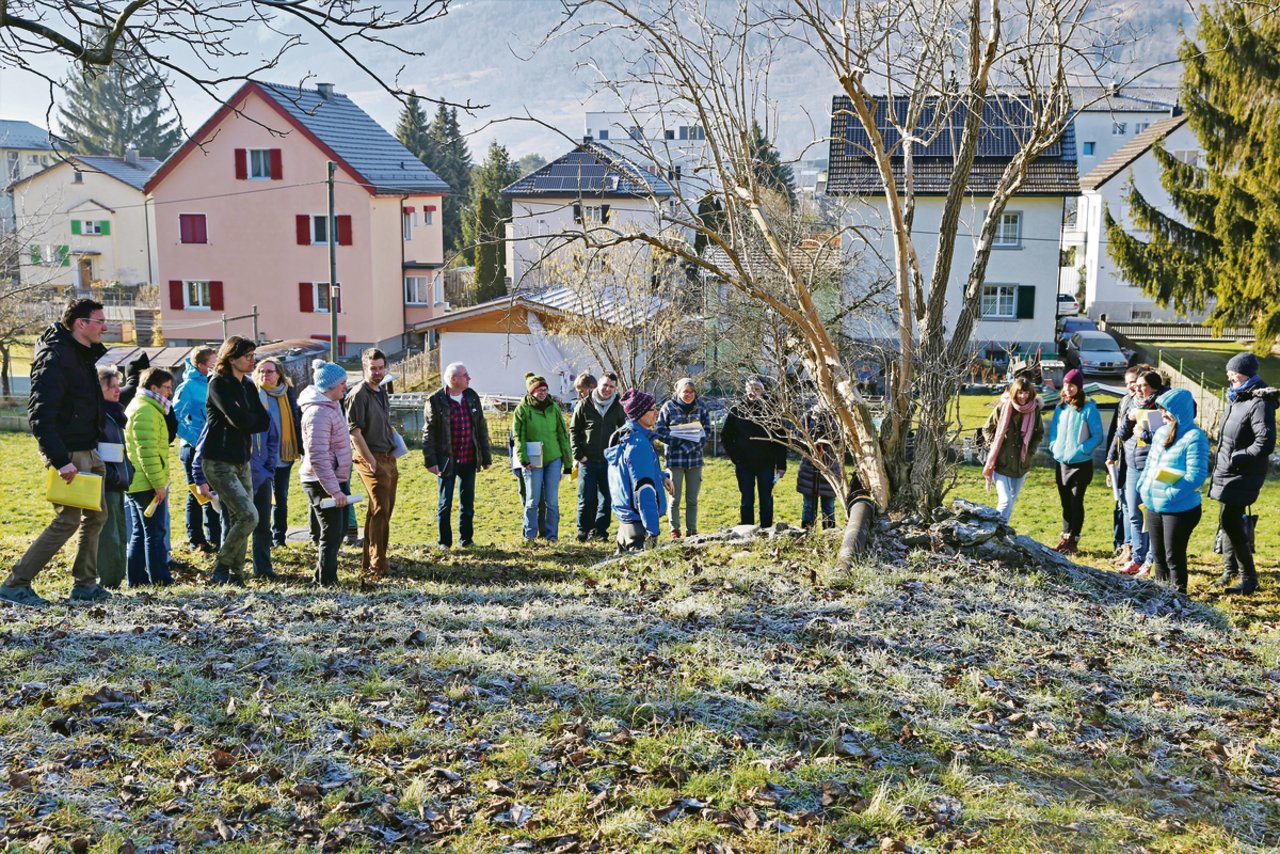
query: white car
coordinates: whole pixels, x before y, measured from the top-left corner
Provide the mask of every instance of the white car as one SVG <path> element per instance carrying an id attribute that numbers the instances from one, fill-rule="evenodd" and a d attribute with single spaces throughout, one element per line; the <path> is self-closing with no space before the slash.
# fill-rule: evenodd
<path id="1" fill-rule="evenodd" d="M 1071 365 L 1080 368 L 1085 375 L 1123 375 L 1128 365 L 1128 359 L 1114 338 L 1104 332 L 1096 331 L 1080 331 L 1074 333 L 1068 341 L 1067 346 L 1066 361 Z"/>
<path id="2" fill-rule="evenodd" d="M 1080 304 L 1074 295 L 1067 293 L 1058 293 L 1057 316 L 1069 316 L 1078 314 L 1080 310 Z"/>

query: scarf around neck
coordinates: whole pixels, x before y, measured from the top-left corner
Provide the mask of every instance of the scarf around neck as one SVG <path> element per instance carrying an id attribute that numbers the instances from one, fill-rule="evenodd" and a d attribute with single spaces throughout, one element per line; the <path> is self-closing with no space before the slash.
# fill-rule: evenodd
<path id="1" fill-rule="evenodd" d="M 264 383 L 258 387 L 264 406 L 270 413 L 273 401 L 278 414 L 280 433 L 280 442 L 279 459 L 281 464 L 295 462 L 300 456 L 298 439 L 292 410 L 287 397 L 288 386 L 282 382 L 272 385 Z"/>
<path id="2" fill-rule="evenodd" d="M 1018 405 L 1015 399 L 1006 393 L 1000 400 L 1001 413 L 997 429 L 984 468 L 984 476 L 990 479 L 994 472 L 996 461 L 1015 410 L 1023 416 L 1021 424 L 1022 445 L 1020 449 L 1020 460 L 1025 462 L 1035 424 L 1035 418 L 1041 405 L 1039 398 L 1034 396 L 1026 405 Z"/>
<path id="3" fill-rule="evenodd" d="M 555 404 L 554 398 L 548 394 L 544 401 L 539 401 L 531 394 L 526 394 L 524 400 L 526 404 L 539 411 L 544 411 L 551 406 Z"/>
<path id="4" fill-rule="evenodd" d="M 1264 385 L 1262 378 L 1256 374 L 1249 377 L 1237 387 L 1229 387 L 1227 393 L 1228 401 L 1233 404 L 1240 397 L 1242 393 Z"/>
<path id="5" fill-rule="evenodd" d="M 603 417 L 618 399 L 617 393 L 610 396 L 607 400 L 603 400 L 597 396 L 597 392 L 593 391 L 590 396 L 590 400 L 599 414 Z"/>
<path id="6" fill-rule="evenodd" d="M 159 404 L 163 412 L 166 416 L 170 413 L 171 407 L 171 401 L 160 394 L 150 389 L 140 389 L 138 394 L 154 401 Z"/>

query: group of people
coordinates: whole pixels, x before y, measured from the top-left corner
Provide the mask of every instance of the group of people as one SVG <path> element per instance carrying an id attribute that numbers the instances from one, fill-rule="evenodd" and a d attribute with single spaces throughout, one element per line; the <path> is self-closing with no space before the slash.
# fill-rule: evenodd
<path id="1" fill-rule="evenodd" d="M 1094 452 L 1105 447 L 1106 480 L 1116 497 L 1115 543 L 1121 571 L 1140 577 L 1152 577 L 1185 593 L 1187 586 L 1189 541 L 1202 516 L 1202 487 L 1208 481 L 1208 497 L 1219 502 L 1218 545 L 1225 566 L 1219 582 L 1228 593 L 1248 595 L 1258 588 L 1253 552 L 1253 515 L 1250 511 L 1264 483 L 1276 439 L 1275 411 L 1280 391 L 1267 386 L 1260 377 L 1258 357 L 1246 352 L 1232 357 L 1226 364 L 1227 406 L 1216 441 L 1216 454 L 1211 460 L 1209 436 L 1198 426 L 1195 399 L 1186 389 L 1171 389 L 1154 366 L 1134 365 L 1125 374 L 1126 393 L 1119 402 L 1110 429 L 1104 432 L 1097 404 L 1084 393 L 1084 376 L 1077 368 L 1067 373 L 1049 419 L 1047 441 L 1062 511 L 1062 532 L 1054 548 L 1065 555 L 1076 553 L 1085 520 L 1085 494 L 1094 477 Z M 987 447 L 983 476 L 997 491 L 997 508 L 1007 521 L 1045 434 L 1038 391 L 1029 378 L 1020 375 L 1010 383 L 982 429 Z"/>

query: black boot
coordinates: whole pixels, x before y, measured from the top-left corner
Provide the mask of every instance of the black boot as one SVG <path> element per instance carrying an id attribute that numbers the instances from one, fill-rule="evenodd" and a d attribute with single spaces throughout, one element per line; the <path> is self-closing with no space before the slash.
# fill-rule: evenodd
<path id="1" fill-rule="evenodd" d="M 1222 587 L 1226 587 L 1230 585 L 1236 580 L 1238 573 L 1238 566 L 1233 555 L 1224 555 L 1223 562 L 1223 571 L 1217 583 Z"/>
<path id="2" fill-rule="evenodd" d="M 1245 569 L 1241 574 L 1240 581 L 1234 585 L 1226 589 L 1226 594 L 1241 595 L 1250 595 L 1258 589 L 1256 569 Z"/>
<path id="3" fill-rule="evenodd" d="M 216 566 L 210 580 L 211 585 L 226 585 L 231 583 L 231 574 L 228 568 L 220 566 Z"/>

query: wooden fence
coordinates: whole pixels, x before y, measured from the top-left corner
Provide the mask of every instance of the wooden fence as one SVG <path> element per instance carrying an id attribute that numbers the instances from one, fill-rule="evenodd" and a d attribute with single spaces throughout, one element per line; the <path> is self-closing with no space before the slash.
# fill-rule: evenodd
<path id="1" fill-rule="evenodd" d="M 1221 334 L 1217 334 L 1209 327 L 1200 324 L 1184 323 L 1124 323 L 1108 321 L 1102 328 L 1106 331 L 1117 331 L 1132 339 L 1140 339 L 1150 341 L 1217 341 L 1228 340 L 1241 342 L 1254 340 L 1255 336 L 1254 330 L 1250 327 L 1232 327 L 1224 328 Z"/>

